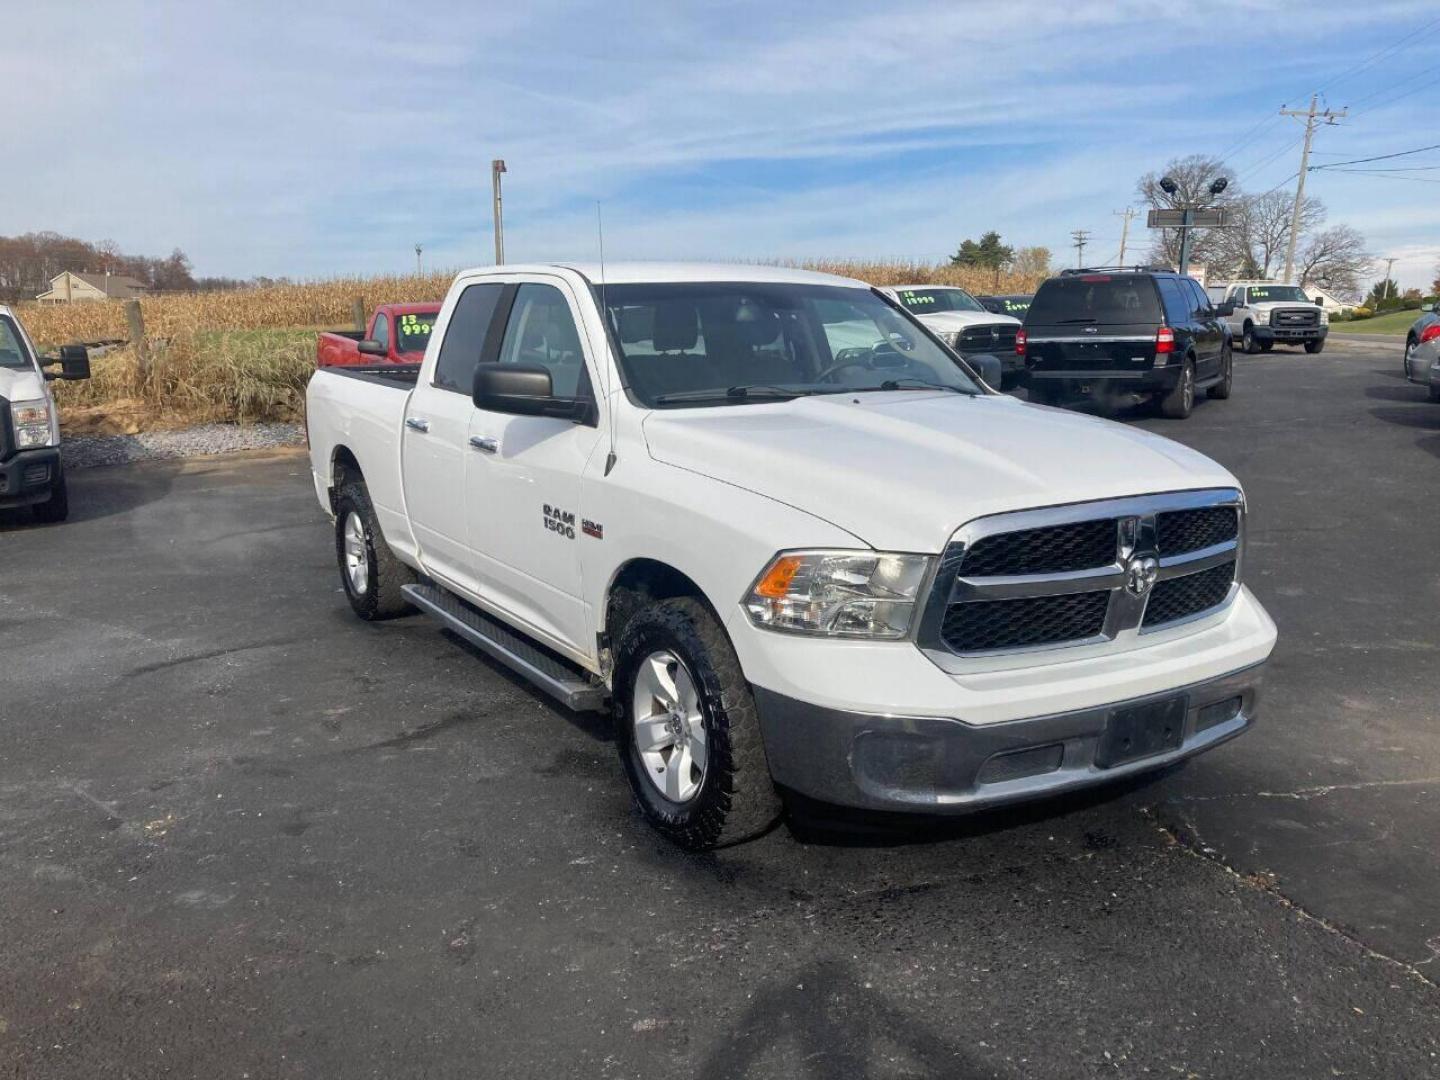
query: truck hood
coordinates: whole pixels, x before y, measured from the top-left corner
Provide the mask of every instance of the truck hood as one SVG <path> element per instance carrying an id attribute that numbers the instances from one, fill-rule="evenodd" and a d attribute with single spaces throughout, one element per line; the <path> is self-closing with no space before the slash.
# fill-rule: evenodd
<path id="1" fill-rule="evenodd" d="M 20 369 L 0 367 L 0 396 L 12 402 L 24 400 L 36 400 L 47 396 L 44 382 L 38 374 L 31 368 Z"/>
<path id="2" fill-rule="evenodd" d="M 970 326 L 979 325 L 1009 324 L 1020 325 L 1021 320 L 1008 315 L 985 312 L 969 312 L 948 311 L 925 314 L 916 316 L 928 327 L 938 333 L 958 331 Z"/>
<path id="3" fill-rule="evenodd" d="M 1277 309 L 1307 309 L 1322 310 L 1320 305 L 1295 301 L 1269 301 L 1267 302 L 1259 302 L 1249 305 L 1250 310 L 1268 312 Z"/>
<path id="4" fill-rule="evenodd" d="M 1143 430 L 1071 412 L 1026 404 L 1005 396 L 972 397 L 948 393 L 894 392 L 827 395 L 770 404 L 650 412 L 642 424 L 651 455 L 658 461 L 749 490 L 827 520 L 879 549 L 938 553 L 957 527 L 974 518 L 998 512 L 1140 494 L 1239 485 L 1228 471 L 1194 450 Z"/>

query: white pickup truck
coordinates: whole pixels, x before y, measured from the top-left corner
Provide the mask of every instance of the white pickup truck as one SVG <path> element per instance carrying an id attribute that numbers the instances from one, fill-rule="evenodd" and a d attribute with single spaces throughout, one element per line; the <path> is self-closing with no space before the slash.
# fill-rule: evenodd
<path id="1" fill-rule="evenodd" d="M 1234 338 L 1245 353 L 1268 352 L 1277 344 L 1303 345 L 1308 354 L 1322 351 L 1328 334 L 1329 318 L 1323 307 L 1311 300 L 1299 286 L 1259 282 L 1233 282 L 1221 289 L 1208 289 L 1213 298 L 1234 309 L 1225 317 Z"/>
<path id="2" fill-rule="evenodd" d="M 35 519 L 45 524 L 63 521 L 69 513 L 68 493 L 61 461 L 59 417 L 48 383 L 53 379 L 85 379 L 90 377 L 88 351 L 81 345 L 65 346 L 58 357 L 41 357 L 11 308 L 0 304 L 0 510 L 29 506 Z M 56 363 L 63 365 L 59 374 L 44 370 Z"/>
<path id="3" fill-rule="evenodd" d="M 1015 350 L 1016 335 L 1023 322 L 1014 316 L 992 312 L 966 290 L 954 286 L 921 284 L 886 287 L 882 291 L 897 301 L 955 351 L 967 358 L 993 354 L 1000 362 L 1002 369 L 1000 384 L 1004 390 L 1018 382 L 1025 369 L 1024 357 Z"/>
<path id="4" fill-rule="evenodd" d="M 1235 477 L 1205 456 L 1145 431 L 1000 396 L 892 299 L 858 281 L 777 267 L 632 264 L 508 266 L 465 271 L 453 283 L 419 367 L 318 370 L 308 387 L 308 430 L 315 491 L 334 521 L 340 580 L 356 613 L 369 620 L 420 609 L 574 709 L 613 709 L 622 767 L 649 822 L 684 847 L 703 848 L 756 834 L 776 819 L 784 790 L 834 804 L 882 810 L 956 812 L 1083 787 L 1173 762 L 1237 735 L 1254 721 L 1259 670 L 1275 643 L 1275 625 L 1242 582 L 1246 505 Z"/>

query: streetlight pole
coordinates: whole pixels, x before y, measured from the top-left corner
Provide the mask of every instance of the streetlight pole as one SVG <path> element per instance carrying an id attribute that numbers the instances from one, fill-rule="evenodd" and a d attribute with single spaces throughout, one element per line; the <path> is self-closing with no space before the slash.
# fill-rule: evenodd
<path id="1" fill-rule="evenodd" d="M 493 216 L 494 226 L 495 261 L 496 265 L 502 265 L 504 261 L 503 226 L 501 182 L 501 174 L 507 172 L 505 161 L 501 159 L 492 159 Z"/>
<path id="2" fill-rule="evenodd" d="M 416 274 L 418 278 L 422 273 L 422 264 L 421 260 L 422 252 L 422 245 L 418 243 L 414 247 L 416 258 Z"/>

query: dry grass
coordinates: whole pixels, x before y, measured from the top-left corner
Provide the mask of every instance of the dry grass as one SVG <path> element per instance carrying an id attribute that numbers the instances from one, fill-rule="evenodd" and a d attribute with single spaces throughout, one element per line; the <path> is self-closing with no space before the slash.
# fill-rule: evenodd
<path id="1" fill-rule="evenodd" d="M 210 421 L 294 420 L 303 415 L 304 387 L 314 367 L 314 334 L 317 328 L 351 326 L 356 298 L 361 298 L 367 312 L 379 304 L 443 299 L 454 274 L 439 272 L 422 276 L 339 279 L 219 293 L 162 295 L 140 301 L 153 358 L 150 376 L 142 379 L 133 349 L 119 349 L 95 360 L 90 382 L 56 384 L 60 405 L 93 427 L 112 412 L 124 430 Z M 1034 277 L 972 270 L 911 262 L 818 259 L 786 260 L 782 264 L 854 277 L 880 286 L 920 282 L 954 284 L 975 292 L 1030 293 L 1039 281 Z M 19 315 L 33 338 L 47 349 L 67 342 L 123 339 L 128 336 L 122 303 L 40 304 L 19 305 Z"/>

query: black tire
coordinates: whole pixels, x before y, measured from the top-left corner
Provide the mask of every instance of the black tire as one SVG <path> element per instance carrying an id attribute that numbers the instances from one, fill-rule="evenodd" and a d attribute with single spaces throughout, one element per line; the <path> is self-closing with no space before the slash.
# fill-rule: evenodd
<path id="1" fill-rule="evenodd" d="M 726 632 L 710 609 L 694 598 L 684 597 L 648 603 L 629 614 L 616 646 L 613 703 L 618 751 L 639 810 L 652 827 L 682 848 L 696 852 L 739 842 L 765 831 L 780 817 L 782 805 L 771 779 L 752 693 Z M 634 698 L 639 668 L 657 653 L 669 653 L 683 664 L 697 691 L 707 747 L 707 762 L 696 793 L 684 802 L 671 801 L 651 780 L 635 741 Z"/>
<path id="2" fill-rule="evenodd" d="M 1407 337 L 1402 363 L 1405 378 L 1409 380 L 1413 379 L 1411 365 L 1411 354 L 1416 344 L 1416 340 L 1412 337 Z"/>
<path id="3" fill-rule="evenodd" d="M 1305 341 L 1304 345 L 1306 353 L 1311 354 L 1317 354 L 1322 352 L 1325 344 L 1324 340 Z"/>
<path id="4" fill-rule="evenodd" d="M 1252 324 L 1247 322 L 1243 327 L 1241 348 L 1243 353 L 1250 354 L 1254 354 L 1260 351 L 1260 347 L 1255 339 Z"/>
<path id="5" fill-rule="evenodd" d="M 1195 397 L 1195 368 L 1193 358 L 1187 357 L 1181 370 L 1180 377 L 1172 389 L 1158 398 L 1159 413 L 1163 416 L 1170 419 L 1187 419 L 1192 413 Z"/>
<path id="6" fill-rule="evenodd" d="M 1221 357 L 1221 378 L 1220 382 L 1210 387 L 1207 392 L 1211 399 L 1222 400 L 1229 399 L 1232 393 L 1233 375 L 1233 355 L 1231 347 L 1227 344 L 1223 347 Z"/>
<path id="7" fill-rule="evenodd" d="M 409 613 L 413 609 L 401 591 L 402 586 L 414 583 L 417 577 L 412 569 L 397 559 L 383 537 L 363 481 L 349 481 L 341 487 L 335 501 L 336 516 L 335 529 L 336 554 L 343 588 L 353 610 L 360 618 L 370 621 L 392 618 Z M 347 530 L 352 516 L 358 520 L 365 557 L 363 584 L 359 589 L 352 581 L 347 564 Z"/>
<path id="8" fill-rule="evenodd" d="M 60 467 L 52 484 L 50 497 L 44 502 L 32 505 L 32 514 L 35 521 L 44 524 L 51 524 L 63 522 L 68 518 L 69 509 L 68 500 L 68 490 L 63 468 Z"/>
<path id="9" fill-rule="evenodd" d="M 1259 348 L 1262 353 L 1268 353 L 1272 351 L 1275 343 L 1272 341 L 1260 342 Z"/>

